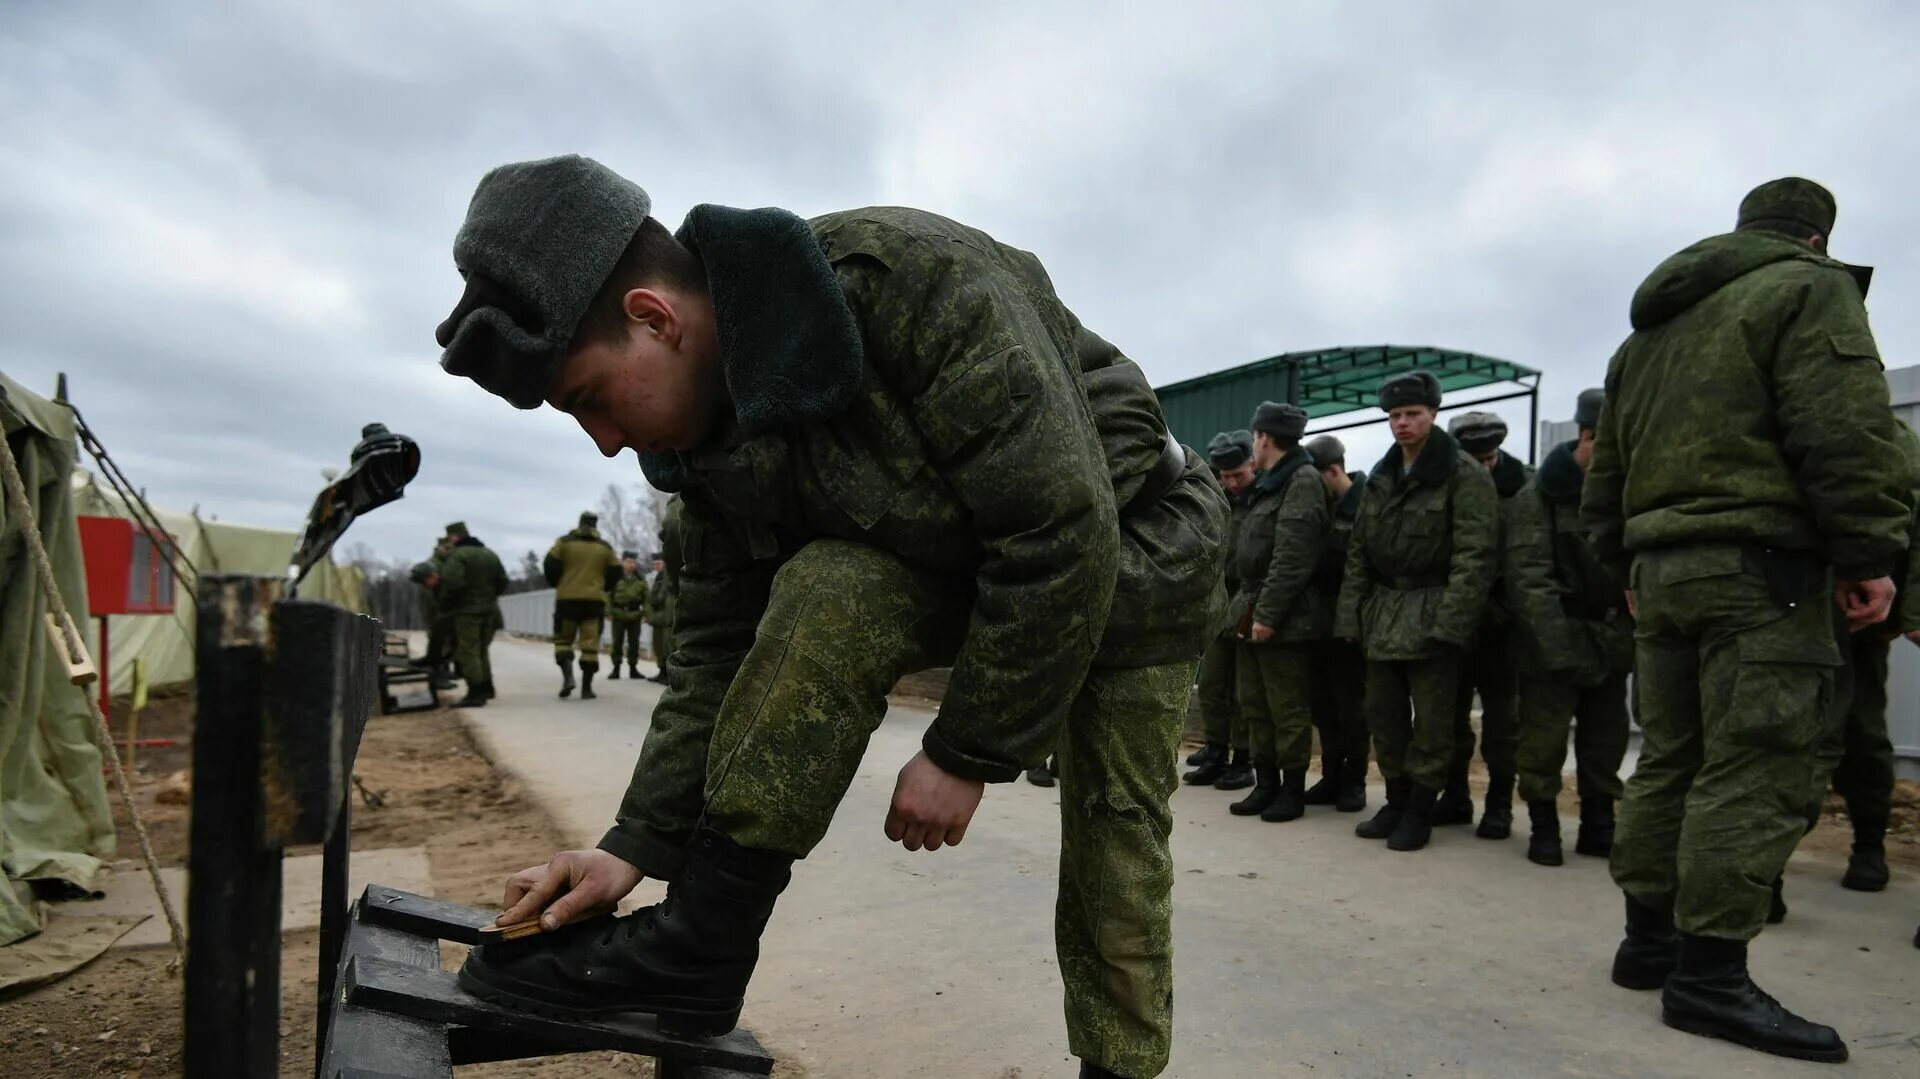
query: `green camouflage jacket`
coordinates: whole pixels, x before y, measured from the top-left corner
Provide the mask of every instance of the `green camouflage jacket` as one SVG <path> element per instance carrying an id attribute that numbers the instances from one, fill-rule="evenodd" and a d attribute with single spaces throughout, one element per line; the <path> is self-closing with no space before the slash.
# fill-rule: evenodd
<path id="1" fill-rule="evenodd" d="M 1314 590 L 1310 587 L 1330 526 L 1331 514 L 1327 492 L 1308 451 L 1298 447 L 1257 479 L 1250 490 L 1246 522 L 1237 539 L 1233 560 L 1240 584 L 1233 606 L 1237 624 L 1249 609 L 1253 622 L 1273 628 L 1275 642 L 1294 643 L 1315 639 L 1318 623 Z"/>
<path id="2" fill-rule="evenodd" d="M 1623 576 L 1630 552 L 1687 543 L 1741 544 L 1820 553 L 1845 580 L 1887 576 L 1908 535 L 1910 485 L 1895 438 L 1889 395 L 1860 290 L 1848 267 L 1799 242 L 1766 232 L 1744 231 L 1709 238 L 1667 259 L 1638 287 L 1631 309 L 1633 331 L 1610 360 L 1601 422 L 1582 506 L 1598 550 Z"/>
<path id="3" fill-rule="evenodd" d="M 1229 508 L 1227 528 L 1224 538 L 1224 546 L 1227 556 L 1223 561 L 1224 594 L 1230 598 L 1238 595 L 1240 582 L 1234 554 L 1238 549 L 1239 538 L 1244 529 L 1249 509 L 1250 490 L 1238 496 L 1226 495 Z M 1234 612 L 1234 606 L 1231 602 L 1222 609 L 1217 636 L 1230 640 L 1238 640 L 1237 619 Z"/>
<path id="4" fill-rule="evenodd" d="M 1369 660 L 1404 661 L 1438 658 L 1469 646 L 1475 639 L 1494 578 L 1498 556 L 1499 506 L 1495 488 L 1484 466 L 1461 451 L 1449 434 L 1435 427 L 1411 470 L 1403 470 L 1401 451 L 1393 446 L 1368 479 L 1353 529 L 1336 622 L 1337 636 L 1361 641 Z"/>
<path id="5" fill-rule="evenodd" d="M 1326 542 L 1322 546 L 1313 582 L 1316 599 L 1317 637 L 1321 639 L 1333 638 L 1340 593 L 1345 571 L 1352 532 L 1367 482 L 1367 472 L 1360 471 L 1348 473 L 1353 482 L 1345 494 L 1334 500 L 1330 494 L 1330 515 Z"/>
<path id="6" fill-rule="evenodd" d="M 496 612 L 498 597 L 507 591 L 508 577 L 499 558 L 476 538 L 468 537 L 461 540 L 443 559 L 440 566 L 440 586 L 437 598 L 437 613 L 450 616 Z"/>
<path id="7" fill-rule="evenodd" d="M 1501 450 L 1495 465 L 1489 472 L 1499 502 L 1500 512 L 1498 516 L 1500 535 L 1496 551 L 1503 548 L 1514 499 L 1535 474 L 1534 467 Z M 1493 583 L 1479 630 L 1477 641 L 1497 640 L 1512 623 L 1514 616 L 1508 605 L 1502 579 L 1504 569 L 1501 560 L 1496 557 Z"/>
<path id="8" fill-rule="evenodd" d="M 1913 488 L 1912 499 L 1914 508 L 1909 531 L 1909 548 L 1899 560 L 1905 566 L 1896 566 L 1896 580 L 1901 587 L 1893 620 L 1893 628 L 1902 634 L 1920 630 L 1920 434 L 1903 422 L 1896 422 L 1896 436 L 1902 447 Z"/>
<path id="9" fill-rule="evenodd" d="M 690 213 L 679 237 L 703 258 L 714 301 L 733 422 L 699 450 L 641 457 L 653 485 L 680 492 L 684 511 L 674 659 L 629 791 L 604 847 L 651 873 L 671 872 L 700 812 L 708 746 L 722 697 L 753 642 L 775 571 L 803 545 L 819 537 L 860 541 L 952 579 L 973 594 L 973 613 L 938 717 L 923 736 L 924 752 L 948 773 L 1004 782 L 1047 755 L 1091 664 L 1135 666 L 1195 659 L 1220 615 L 1225 498 L 1198 455 L 1169 445 L 1156 397 L 1136 364 L 1076 321 L 1033 256 L 940 216 L 896 207 L 849 211 L 802 222 L 786 212 L 701 206 Z"/>
<path id="10" fill-rule="evenodd" d="M 1579 508 L 1585 477 L 1573 455 L 1573 442 L 1552 449 L 1538 472 L 1511 502 L 1503 553 L 1502 585 L 1507 609 L 1515 615 L 1511 629 L 1520 669 L 1536 677 L 1566 678 L 1582 686 L 1596 685 L 1610 675 L 1630 671 L 1633 658 L 1633 623 L 1625 608 L 1624 583 L 1602 562 L 1588 536 Z"/>
<path id="11" fill-rule="evenodd" d="M 648 598 L 648 588 L 645 576 L 637 573 L 629 575 L 623 573 L 622 577 L 616 582 L 610 594 L 608 616 L 615 622 L 639 622 L 645 617 Z"/>
<path id="12" fill-rule="evenodd" d="M 677 494 L 668 500 L 661 524 L 660 540 L 663 568 L 654 578 L 651 587 L 647 617 L 648 622 L 657 627 L 672 627 L 674 623 L 681 567 L 684 555 L 681 539 L 684 517 L 682 499 Z"/>
<path id="13" fill-rule="evenodd" d="M 560 601 L 605 601 L 608 590 L 616 575 L 622 572 L 620 561 L 613 548 L 592 529 L 580 527 L 558 539 L 545 557 L 543 566 L 545 577 L 556 589 L 556 599 Z"/>

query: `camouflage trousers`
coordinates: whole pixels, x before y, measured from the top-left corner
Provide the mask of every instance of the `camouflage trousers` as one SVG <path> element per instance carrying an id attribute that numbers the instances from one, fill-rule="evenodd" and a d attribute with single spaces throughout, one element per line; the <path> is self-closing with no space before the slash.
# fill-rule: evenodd
<path id="1" fill-rule="evenodd" d="M 589 667 L 597 668 L 601 642 L 603 621 L 600 617 L 586 618 L 567 618 L 556 615 L 553 642 L 556 659 L 571 660 L 577 647 L 583 669 Z"/>
<path id="2" fill-rule="evenodd" d="M 612 664 L 617 667 L 623 662 L 631 666 L 638 663 L 642 622 L 638 619 L 632 620 L 615 620 L 611 622 L 612 640 L 610 651 Z"/>
<path id="3" fill-rule="evenodd" d="M 1821 749 L 1821 776 L 1811 811 L 1815 818 L 1824 802 L 1828 776 L 1833 790 L 1842 796 L 1851 820 L 1884 826 L 1890 817 L 1895 777 L 1894 758 L 1887 723 L 1890 642 L 1875 633 L 1848 634 L 1840 646 L 1847 665 L 1840 669 L 1835 695 L 1838 714 Z"/>
<path id="4" fill-rule="evenodd" d="M 1248 731 L 1255 765 L 1276 767 L 1282 770 L 1307 768 L 1311 760 L 1313 731 L 1310 691 L 1313 653 L 1311 643 L 1271 641 L 1259 644 L 1241 642 L 1236 659 L 1239 714 Z"/>
<path id="5" fill-rule="evenodd" d="M 455 616 L 436 616 L 430 624 L 424 659 L 436 665 L 452 661 L 454 654 L 455 632 L 454 628 Z"/>
<path id="6" fill-rule="evenodd" d="M 1477 695 L 1481 706 L 1479 750 L 1490 774 L 1512 775 L 1515 771 L 1519 730 L 1517 697 L 1518 681 L 1507 636 L 1504 630 L 1487 630 L 1461 661 L 1461 675 L 1453 720 L 1454 742 L 1449 775 L 1464 778 L 1470 768 L 1475 749 L 1475 734 L 1470 713 Z"/>
<path id="7" fill-rule="evenodd" d="M 1248 727 L 1239 717 L 1235 702 L 1237 639 L 1229 636 L 1216 638 L 1209 642 L 1198 666 L 1198 697 L 1205 740 L 1211 744 L 1228 745 L 1244 754 L 1249 750 Z"/>
<path id="8" fill-rule="evenodd" d="M 1597 685 L 1583 687 L 1561 677 L 1522 677 L 1519 690 L 1518 789 L 1522 801 L 1553 801 L 1560 793 L 1571 730 L 1576 767 L 1576 790 L 1582 802 L 1619 799 L 1623 786 L 1618 774 L 1629 742 L 1628 677 L 1624 673 L 1611 675 Z"/>
<path id="9" fill-rule="evenodd" d="M 500 617 L 495 611 L 475 614 L 462 614 L 451 616 L 453 638 L 453 656 L 458 672 L 470 689 L 475 683 L 491 685 L 492 681 L 489 654 L 490 643 L 500 624 Z"/>
<path id="10" fill-rule="evenodd" d="M 1439 792 L 1444 786 L 1453 752 L 1454 720 L 1462 664 L 1456 655 L 1438 658 L 1408 661 L 1368 660 L 1366 666 L 1365 707 L 1377 762 L 1384 779 L 1407 777 L 1420 786 Z"/>
<path id="11" fill-rule="evenodd" d="M 653 622 L 651 650 L 653 658 L 664 673 L 667 658 L 674 651 L 674 632 L 670 622 Z"/>
<path id="12" fill-rule="evenodd" d="M 951 662 L 970 617 L 967 590 L 869 546 L 827 539 L 808 544 L 778 571 L 753 645 L 730 685 L 713 729 L 705 793 L 705 821 L 744 846 L 804 857 L 820 842 L 886 710 L 886 694 L 903 674 Z M 1091 670 L 1071 706 L 1057 751 L 1062 829 L 1055 934 L 1071 1051 L 1086 1060 L 1126 1076 L 1157 1076 L 1167 1063 L 1172 1037 L 1171 796 L 1178 782 L 1174 759 L 1195 671 L 1192 661 L 1145 667 Z"/>
<path id="13" fill-rule="evenodd" d="M 1319 733 L 1323 762 L 1323 775 L 1329 764 L 1364 774 L 1369 756 L 1369 735 L 1364 705 L 1366 663 L 1361 647 L 1351 642 L 1326 638 L 1314 643 L 1310 684 L 1313 724 Z"/>
<path id="14" fill-rule="evenodd" d="M 1808 796 L 1823 778 L 1818 752 L 1831 722 L 1836 671 L 1840 664 L 1834 606 L 1824 585 L 1790 608 L 1775 600 L 1758 557 L 1735 546 L 1700 545 L 1639 553 L 1631 570 L 1638 611 L 1635 664 L 1636 710 L 1644 738 L 1638 765 L 1625 787 L 1611 861 L 1612 877 L 1623 890 L 1648 906 L 1671 910 L 1682 933 L 1745 941 L 1759 934 L 1770 905 L 1772 885 L 1805 830 Z"/>

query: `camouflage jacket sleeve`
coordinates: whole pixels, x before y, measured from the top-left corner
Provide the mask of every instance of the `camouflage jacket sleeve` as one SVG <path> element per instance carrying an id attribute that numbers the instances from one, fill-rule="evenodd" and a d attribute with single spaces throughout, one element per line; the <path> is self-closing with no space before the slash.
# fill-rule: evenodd
<path id="1" fill-rule="evenodd" d="M 922 740 L 927 757 L 950 774 L 976 780 L 1007 781 L 1047 755 L 1089 668 L 1112 602 L 1119 556 L 1119 527 L 1113 489 L 1069 339 L 1063 341 L 1034 302 L 1031 286 L 958 244 L 905 246 L 885 267 L 843 265 L 843 279 L 873 358 L 903 397 L 938 474 L 969 512 L 983 558 L 975 574 L 976 597 L 941 710 Z"/>
<path id="2" fill-rule="evenodd" d="M 755 630 L 768 601 L 776 559 L 755 561 L 716 514 L 709 516 L 696 499 L 684 498 L 680 530 L 684 566 L 679 574 L 680 592 L 676 614 L 674 663 L 666 670 L 669 686 L 653 710 L 649 729 L 614 824 L 598 845 L 656 879 L 672 879 L 684 861 L 684 850 L 702 811 L 709 748 L 723 697 L 754 642 Z"/>
<path id="3" fill-rule="evenodd" d="M 1448 482 L 1452 501 L 1452 551 L 1447 584 L 1434 616 L 1431 636 L 1442 643 L 1465 648 L 1475 639 L 1497 571 L 1500 526 L 1500 507 L 1497 492 L 1485 469 L 1464 459 L 1458 462 Z"/>
<path id="4" fill-rule="evenodd" d="M 1628 580 L 1629 555 L 1624 546 L 1624 491 L 1627 463 L 1626 450 L 1619 436 L 1619 423 L 1611 414 L 1612 402 L 1618 399 L 1618 371 L 1624 349 L 1623 345 L 1610 361 L 1605 383 L 1606 402 L 1603 406 L 1582 496 L 1580 512 L 1596 554 L 1622 582 Z"/>
<path id="5" fill-rule="evenodd" d="M 1366 552 L 1367 535 L 1372 517 L 1366 506 L 1372 492 L 1362 494 L 1362 503 L 1349 537 L 1345 571 L 1338 598 L 1334 633 L 1337 639 L 1359 641 L 1363 635 L 1360 620 L 1361 609 L 1373 584 L 1368 568 Z"/>
<path id="6" fill-rule="evenodd" d="M 1548 670 L 1567 670 L 1576 665 L 1581 651 L 1578 631 L 1561 602 L 1571 592 L 1555 571 L 1555 538 L 1545 501 L 1531 485 L 1511 500 L 1507 530 L 1502 553 L 1502 585 L 1507 605 L 1515 615 L 1514 625 L 1531 640 L 1536 658 Z"/>
<path id="7" fill-rule="evenodd" d="M 1774 389 L 1784 457 L 1793 470 L 1824 542 L 1824 552 L 1840 578 L 1859 581 L 1889 575 L 1896 553 L 1905 547 L 1912 487 L 1901 446 L 1895 440 L 1889 390 L 1857 286 L 1846 272 L 1826 268 L 1808 277 L 1803 305 L 1786 330 L 1774 358 Z"/>
<path id="8" fill-rule="evenodd" d="M 1920 630 L 1920 507 L 1917 507 L 1911 521 L 1907 569 L 1904 581 L 1899 582 L 1901 589 L 1895 614 L 1898 631 L 1903 634 Z"/>
<path id="9" fill-rule="evenodd" d="M 1279 627 L 1290 611 L 1308 603 L 1308 589 L 1327 538 L 1331 514 L 1324 487 L 1310 464 L 1290 476 L 1276 515 L 1272 551 L 1264 582 L 1253 611 L 1254 622 L 1270 627 Z"/>

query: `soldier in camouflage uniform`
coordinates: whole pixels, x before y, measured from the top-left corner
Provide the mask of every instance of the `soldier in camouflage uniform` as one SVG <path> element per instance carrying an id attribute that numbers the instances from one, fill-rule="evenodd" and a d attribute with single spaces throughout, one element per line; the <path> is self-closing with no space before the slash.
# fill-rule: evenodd
<path id="1" fill-rule="evenodd" d="M 1433 422 L 1442 399 L 1438 380 L 1426 371 L 1390 376 L 1378 391 L 1396 443 L 1369 477 L 1354 524 L 1336 624 L 1336 636 L 1361 643 L 1367 658 L 1366 706 L 1376 758 L 1387 785 L 1387 805 L 1355 830 L 1364 839 L 1385 839 L 1396 852 L 1422 849 L 1430 839 L 1431 815 L 1451 762 L 1461 659 L 1477 632 L 1495 571 L 1499 530 L 1497 497 L 1486 470 Z"/>
<path id="2" fill-rule="evenodd" d="M 668 657 L 673 652 L 675 639 L 674 630 L 682 553 L 679 539 L 683 517 L 679 495 L 669 497 L 664 513 L 659 538 L 661 546 L 654 559 L 656 571 L 651 583 L 648 619 L 653 631 L 652 649 L 657 671 L 649 680 L 663 684 L 667 682 Z"/>
<path id="3" fill-rule="evenodd" d="M 1633 622 L 1625 607 L 1624 585 L 1597 556 L 1578 507 L 1601 413 L 1604 391 L 1594 389 L 1580 394 L 1575 417 L 1579 438 L 1552 449 L 1538 472 L 1513 500 L 1504 547 L 1503 584 L 1515 661 L 1520 672 L 1518 758 L 1520 795 L 1528 807 L 1532 830 L 1526 857 L 1542 866 L 1560 866 L 1564 860 L 1557 806 L 1572 723 L 1581 814 L 1576 853 L 1605 858 L 1612 849 L 1615 803 L 1621 792 L 1619 771 L 1630 736 L 1626 686 L 1633 655 Z"/>
<path id="4" fill-rule="evenodd" d="M 622 575 L 612 588 L 609 596 L 608 613 L 612 628 L 612 668 L 609 679 L 618 681 L 623 658 L 633 679 L 641 678 L 637 669 L 641 631 L 646 612 L 648 593 L 646 578 L 638 572 L 638 553 L 630 550 L 622 553 Z"/>
<path id="5" fill-rule="evenodd" d="M 593 678 L 597 671 L 607 593 L 618 579 L 620 565 L 611 546 L 597 534 L 597 514 L 586 512 L 581 514 L 576 529 L 559 538 L 544 559 L 543 568 L 547 583 L 555 587 L 554 654 L 564 680 L 557 696 L 565 700 L 575 689 L 573 668 L 575 647 L 580 653 L 581 699 L 594 699 Z"/>
<path id="6" fill-rule="evenodd" d="M 1211 785 L 1220 790 L 1242 789 L 1253 784 L 1247 726 L 1237 713 L 1235 690 L 1236 655 L 1240 639 L 1229 618 L 1218 635 L 1209 641 L 1200 663 L 1198 693 L 1206 741 L 1204 747 L 1186 761 L 1196 768 L 1182 777 L 1186 784 Z M 1228 498 L 1231 510 L 1226 547 L 1233 551 L 1247 511 L 1247 492 L 1255 477 L 1253 432 L 1241 430 L 1217 433 L 1208 445 L 1209 463 Z M 1229 595 L 1237 593 L 1239 584 L 1233 557 L 1224 561 L 1224 586 Z"/>
<path id="7" fill-rule="evenodd" d="M 429 671 L 432 689 L 452 688 L 453 635 L 452 619 L 441 614 L 438 609 L 436 595 L 439 584 L 440 567 L 451 546 L 444 537 L 436 545 L 429 559 L 414 566 L 409 573 L 410 578 L 420 589 L 420 612 L 423 626 L 427 631 L 425 655 L 409 662 L 411 666 Z"/>
<path id="8" fill-rule="evenodd" d="M 1307 805 L 1333 804 L 1338 812 L 1358 812 L 1366 809 L 1369 738 L 1364 705 L 1365 655 L 1356 643 L 1334 636 L 1334 616 L 1344 576 L 1351 536 L 1367 480 L 1366 472 L 1347 472 L 1345 444 L 1332 435 L 1322 435 L 1305 443 L 1326 489 L 1331 509 L 1328 534 L 1312 584 L 1316 594 L 1316 615 L 1321 621 L 1315 646 L 1310 690 L 1314 725 L 1319 733 L 1322 752 L 1322 778 L 1306 790 Z"/>
<path id="9" fill-rule="evenodd" d="M 480 707 L 495 696 L 488 652 L 491 640 L 503 624 L 497 598 L 507 590 L 508 578 L 500 559 L 478 539 L 472 536 L 463 521 L 447 525 L 448 552 L 440 565 L 436 612 L 452 621 L 455 661 L 461 677 L 467 684 L 467 694 L 455 705 L 459 707 Z"/>
<path id="10" fill-rule="evenodd" d="M 1856 629 L 1881 621 L 1892 605 L 1894 557 L 1907 545 L 1911 483 L 1895 433 L 1888 391 L 1863 302 L 1866 274 L 1824 254 L 1835 211 L 1831 194 L 1813 182 L 1790 178 L 1761 185 L 1742 201 L 1735 231 L 1701 241 L 1666 260 L 1639 286 L 1630 310 L 1634 330 L 1609 362 L 1604 409 L 1581 505 L 1599 554 L 1627 577 L 1637 619 L 1635 674 L 1643 747 L 1620 808 L 1611 872 L 1627 897 L 1627 935 L 1615 957 L 1614 981 L 1629 988 L 1663 988 L 1667 1024 L 1781 1055 L 1824 1061 L 1845 1060 L 1848 1049 L 1834 1029 L 1799 1018 L 1753 984 L 1746 949 L 1766 921 L 1773 881 L 1802 834 L 1840 660 L 1835 618 L 1842 615 Z"/>
<path id="11" fill-rule="evenodd" d="M 1319 632 L 1312 581 L 1331 525 L 1328 498 L 1311 456 L 1300 445 L 1308 417 L 1297 405 L 1264 401 L 1255 411 L 1251 425 L 1256 437 L 1255 466 L 1261 471 L 1248 494 L 1246 518 L 1232 555 L 1239 586 L 1231 607 L 1242 637 L 1237 658 L 1237 696 L 1240 713 L 1250 730 L 1256 782 L 1248 797 L 1229 806 L 1233 815 L 1258 815 L 1267 822 L 1295 821 L 1305 813 L 1305 779 L 1312 748 L 1311 678 L 1313 643 Z"/>
<path id="12" fill-rule="evenodd" d="M 1475 639 L 1464 657 L 1454 724 L 1455 744 L 1446 785 L 1434 811 L 1435 826 L 1473 823 L 1473 807 L 1468 778 L 1476 740 L 1471 716 L 1476 696 L 1481 706 L 1480 751 L 1489 773 L 1483 818 L 1476 834 L 1482 839 L 1501 840 L 1510 837 L 1512 821 L 1512 797 L 1516 774 L 1518 686 L 1509 635 L 1512 617 L 1504 602 L 1498 573 Z M 1495 413 L 1474 411 L 1455 416 L 1448 429 L 1463 450 L 1487 469 L 1500 500 L 1502 523 L 1513 498 L 1533 476 L 1532 468 L 1500 449 L 1508 432 L 1506 423 Z"/>
<path id="13" fill-rule="evenodd" d="M 715 1034 L 735 1025 L 765 926 L 797 860 L 820 841 L 903 672 L 950 664 L 950 687 L 918 754 L 901 769 L 886 829 L 912 851 L 960 842 L 984 788 L 1058 751 L 1063 789 L 1057 937 L 1071 1048 L 1088 1076 L 1146 1077 L 1165 1068 L 1172 1030 L 1170 795 L 1176 787 L 1175 752 L 1200 651 L 1221 616 L 1220 563 L 1228 506 L 1203 461 L 1172 440 L 1140 368 L 1073 318 L 1034 257 L 932 213 L 896 208 L 857 210 L 804 221 L 784 211 L 696 206 L 676 237 L 649 217 L 646 193 L 591 160 L 563 158 L 501 167 L 482 181 L 454 250 L 468 291 L 440 331 L 445 366 L 528 408 L 547 401 L 572 414 L 606 454 L 635 447 L 652 485 L 680 493 L 682 557 L 669 678 L 617 819 L 596 852 L 568 852 L 514 880 L 505 918 L 538 913 L 555 926 L 609 905 L 647 874 L 670 882 L 662 904 L 473 952 L 460 975 L 470 992 L 547 1012 L 653 1012 L 664 1030 Z"/>

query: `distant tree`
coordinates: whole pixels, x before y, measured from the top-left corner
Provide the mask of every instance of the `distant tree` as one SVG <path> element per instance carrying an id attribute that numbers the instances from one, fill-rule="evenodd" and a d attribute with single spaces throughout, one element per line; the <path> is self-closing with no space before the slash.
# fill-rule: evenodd
<path id="1" fill-rule="evenodd" d="M 656 492 L 640 484 L 622 486 L 610 483 L 600 498 L 598 509 L 601 536 L 618 551 L 635 550 L 644 559 L 655 545 L 664 511 L 664 499 Z"/>
<path id="2" fill-rule="evenodd" d="M 533 591 L 549 587 L 544 578 L 542 557 L 536 551 L 528 550 L 523 554 L 515 571 L 510 574 L 509 593 Z"/>

